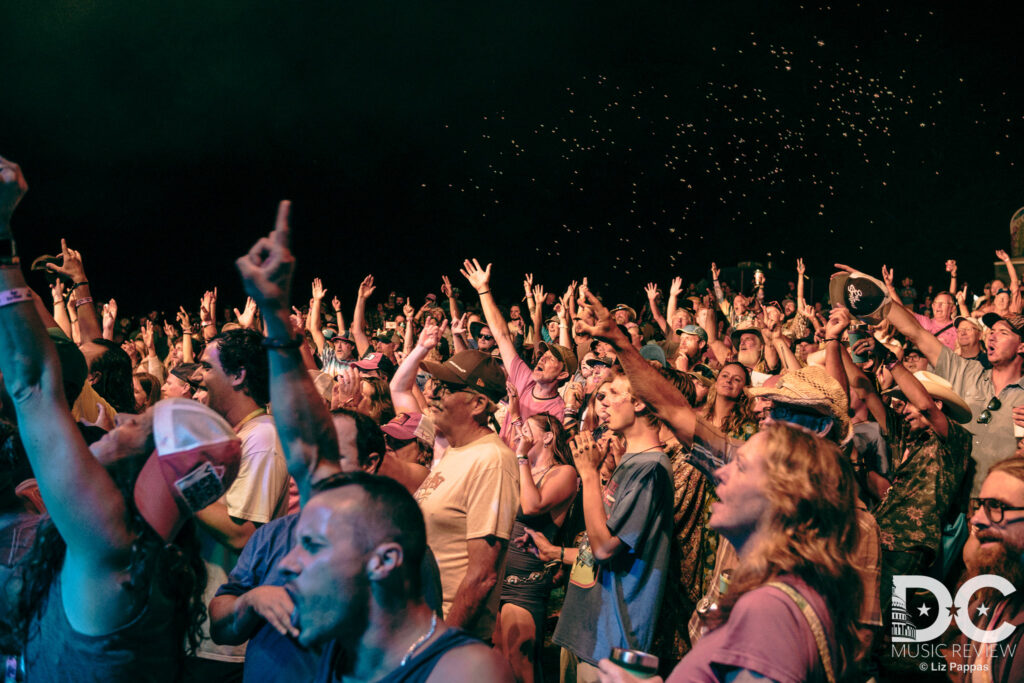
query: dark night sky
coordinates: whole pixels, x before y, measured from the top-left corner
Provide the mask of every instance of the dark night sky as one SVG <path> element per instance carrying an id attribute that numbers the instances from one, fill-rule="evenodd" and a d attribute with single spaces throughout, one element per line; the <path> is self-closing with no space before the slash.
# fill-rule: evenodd
<path id="1" fill-rule="evenodd" d="M 959 258 L 965 279 L 978 286 L 991 271 L 992 249 L 1008 246 L 1007 219 L 1024 201 L 1024 176 L 1019 158 L 1024 109 L 1016 3 L 940 7 L 921 2 L 805 4 L 752 2 L 428 3 L 132 2 L 43 1 L 5 4 L 0 12 L 0 153 L 22 164 L 32 188 L 14 220 L 24 257 L 57 250 L 61 235 L 82 251 L 97 297 L 117 296 L 123 308 L 194 306 L 203 289 L 219 284 L 224 304 L 241 304 L 232 261 L 271 226 L 277 199 L 291 197 L 301 299 L 315 274 L 350 307 L 358 279 L 373 271 L 381 288 L 422 293 L 469 255 L 495 261 L 499 291 L 515 296 L 525 269 L 556 289 L 582 274 L 637 302 L 642 281 L 702 277 L 709 261 L 761 260 L 791 270 L 794 257 L 804 256 L 813 275 L 825 276 L 839 259 L 876 271 L 883 261 L 923 282 L 943 282 L 942 260 Z"/>

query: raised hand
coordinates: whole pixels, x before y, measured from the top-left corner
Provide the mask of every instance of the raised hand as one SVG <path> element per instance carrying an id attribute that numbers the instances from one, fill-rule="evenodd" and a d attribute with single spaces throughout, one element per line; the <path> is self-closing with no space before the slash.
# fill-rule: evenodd
<path id="1" fill-rule="evenodd" d="M 492 264 L 488 263 L 484 269 L 476 258 L 472 260 L 466 259 L 460 272 L 467 280 L 472 287 L 479 293 L 486 293 L 489 289 L 489 283 Z"/>
<path id="2" fill-rule="evenodd" d="M 458 318 L 452 319 L 451 324 L 451 330 L 453 335 L 458 335 L 465 336 L 467 332 L 467 324 L 469 313 L 467 312 Z"/>
<path id="3" fill-rule="evenodd" d="M 966 299 L 968 284 L 964 283 L 963 288 L 956 292 L 955 296 L 958 304 L 966 305 Z"/>
<path id="4" fill-rule="evenodd" d="M 336 382 L 332 395 L 332 409 L 339 407 L 354 405 L 358 403 L 362 395 L 361 380 L 358 369 L 352 366 L 348 366 L 341 371 L 335 378 Z"/>
<path id="5" fill-rule="evenodd" d="M 361 283 L 358 290 L 358 297 L 362 299 L 368 299 L 375 289 L 373 274 L 367 276 Z"/>
<path id="6" fill-rule="evenodd" d="M 528 273 L 524 275 L 523 285 L 526 299 L 530 299 L 532 295 L 533 283 L 533 273 Z"/>
<path id="7" fill-rule="evenodd" d="M 417 344 L 418 346 L 428 350 L 435 348 L 438 344 L 448 325 L 446 320 L 439 326 L 433 318 L 428 318 L 426 323 L 420 334 Z"/>
<path id="8" fill-rule="evenodd" d="M 832 307 L 829 318 L 825 326 L 825 331 L 826 339 L 841 339 L 843 334 L 849 327 L 851 323 L 851 318 L 849 310 L 841 307 Z"/>
<path id="9" fill-rule="evenodd" d="M 608 453 L 596 442 L 588 431 L 584 430 L 571 439 L 569 443 L 574 460 L 578 470 L 597 472 Z"/>
<path id="10" fill-rule="evenodd" d="M 950 273 L 951 277 L 956 277 L 957 273 L 957 264 L 956 260 L 948 259 L 945 263 L 945 270 Z"/>
<path id="11" fill-rule="evenodd" d="M 805 266 L 802 258 L 798 258 L 796 262 L 796 268 L 798 276 L 804 277 L 805 273 Z"/>
<path id="12" fill-rule="evenodd" d="M 657 285 L 650 281 L 644 288 L 646 294 L 648 299 L 651 303 L 653 305 L 655 301 L 658 294 L 658 289 Z"/>
<path id="13" fill-rule="evenodd" d="M 671 296 L 678 296 L 682 291 L 682 277 L 674 277 L 671 282 L 669 292 Z"/>
<path id="14" fill-rule="evenodd" d="M 52 300 L 55 305 L 64 303 L 65 284 L 62 280 L 58 279 L 55 284 L 50 286 L 52 296 Z M 106 312 L 106 304 L 103 311 Z"/>
<path id="15" fill-rule="evenodd" d="M 217 288 L 205 292 L 201 300 L 200 307 L 201 322 L 208 323 L 215 322 L 217 294 Z"/>
<path id="16" fill-rule="evenodd" d="M 453 289 L 450 280 L 447 275 L 442 275 L 442 280 L 441 293 L 446 297 L 450 299 L 453 295 Z"/>
<path id="17" fill-rule="evenodd" d="M 176 335 L 176 331 L 172 323 L 165 319 L 163 323 L 163 328 L 165 336 L 169 339 L 173 339 Z M 107 318 L 108 304 L 104 304 L 103 311 L 104 328 L 107 324 Z"/>
<path id="18" fill-rule="evenodd" d="M 415 310 L 407 301 L 403 306 L 403 313 L 408 324 L 411 321 L 415 315 Z"/>
<path id="19" fill-rule="evenodd" d="M 189 316 L 183 306 L 180 306 L 176 317 L 183 333 L 191 333 L 191 324 Z"/>
<path id="20" fill-rule="evenodd" d="M 257 312 L 257 306 L 255 301 L 250 295 L 245 304 L 244 309 L 241 313 L 236 307 L 234 310 L 235 315 L 238 322 L 243 328 L 251 329 Z"/>
<path id="21" fill-rule="evenodd" d="M 315 278 L 312 283 L 311 292 L 312 292 L 312 296 L 315 300 L 320 301 L 324 298 L 327 291 L 323 286 L 320 278 Z"/>
<path id="22" fill-rule="evenodd" d="M 290 201 L 282 200 L 279 204 L 274 228 L 267 237 L 260 238 L 245 255 L 236 260 L 236 266 L 242 278 L 245 291 L 265 311 L 287 311 L 290 304 L 291 285 L 295 262 L 289 247 L 290 241 Z M 269 321 L 270 315 L 264 317 Z"/>
<path id="23" fill-rule="evenodd" d="M 888 268 L 883 263 L 882 270 L 883 280 L 887 288 L 892 290 L 894 281 L 894 271 L 892 268 Z"/>
<path id="24" fill-rule="evenodd" d="M 28 186 L 23 173 L 17 164 L 0 156 L 0 237 L 6 237 L 10 235 L 9 222 L 14 210 L 28 189 Z"/>
<path id="25" fill-rule="evenodd" d="M 542 305 L 543 302 L 546 296 L 546 293 L 543 285 L 539 284 L 534 286 L 533 290 L 535 301 L 538 306 Z"/>
<path id="26" fill-rule="evenodd" d="M 576 326 L 578 330 L 592 336 L 604 339 L 625 339 L 607 308 L 603 306 L 599 299 L 587 290 L 586 295 L 587 301 L 584 310 L 590 315 L 586 315 L 582 312 Z"/>
<path id="27" fill-rule="evenodd" d="M 513 426 L 513 433 L 517 442 L 516 449 L 516 457 L 526 457 L 534 444 L 533 432 L 526 424 L 521 422 Z"/>
<path id="28" fill-rule="evenodd" d="M 333 310 L 337 311 L 341 311 L 341 303 L 337 296 L 333 297 L 331 302 Z"/>
<path id="29" fill-rule="evenodd" d="M 66 240 L 62 238 L 61 243 L 61 248 L 63 260 L 61 266 L 51 263 L 46 266 L 50 272 L 61 274 L 75 282 L 85 282 L 86 278 L 80 252 L 72 249 L 68 248 Z"/>
<path id="30" fill-rule="evenodd" d="M 995 251 L 995 254 L 997 258 L 1005 263 L 1010 262 L 1010 258 L 1005 250 L 1000 249 Z"/>
<path id="31" fill-rule="evenodd" d="M 143 343 L 147 349 L 154 349 L 154 334 L 153 325 L 151 321 L 147 319 L 143 320 L 141 330 Z"/>
<path id="32" fill-rule="evenodd" d="M 716 263 L 712 262 L 711 265 L 711 273 L 713 281 L 718 281 L 720 277 L 721 272 L 719 268 L 717 267 Z"/>

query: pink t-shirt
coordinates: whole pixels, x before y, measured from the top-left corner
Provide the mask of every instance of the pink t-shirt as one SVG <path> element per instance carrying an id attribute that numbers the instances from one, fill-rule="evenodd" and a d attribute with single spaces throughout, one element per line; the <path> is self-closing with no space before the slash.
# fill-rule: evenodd
<path id="1" fill-rule="evenodd" d="M 552 398 L 538 399 L 533 394 L 536 383 L 532 376 L 532 369 L 522 359 L 517 356 L 510 366 L 506 368 L 508 375 L 508 382 L 514 386 L 518 393 L 521 418 L 524 420 L 534 415 L 546 412 L 557 418 L 561 423 L 564 419 L 564 413 L 565 407 L 563 399 L 558 395 Z M 508 436 L 510 431 L 511 417 L 507 412 L 499 435 L 508 442 Z"/>
<path id="2" fill-rule="evenodd" d="M 740 597 L 725 624 L 704 636 L 675 668 L 667 679 L 667 683 L 717 682 L 725 679 L 725 673 L 733 669 L 748 669 L 779 683 L 825 683 L 826 677 L 814 637 L 805 617 L 792 599 L 777 588 L 762 586 Z M 819 618 L 827 636 L 833 665 L 837 660 L 832 623 L 822 597 L 804 582 L 793 576 L 785 576 L 778 579 L 794 587 L 810 604 Z"/>
<path id="3" fill-rule="evenodd" d="M 951 323 L 940 323 L 922 314 L 915 313 L 914 316 L 925 330 L 935 335 L 938 331 L 943 330 L 937 337 L 942 344 L 952 350 L 955 350 L 957 338 L 956 326 Z"/>

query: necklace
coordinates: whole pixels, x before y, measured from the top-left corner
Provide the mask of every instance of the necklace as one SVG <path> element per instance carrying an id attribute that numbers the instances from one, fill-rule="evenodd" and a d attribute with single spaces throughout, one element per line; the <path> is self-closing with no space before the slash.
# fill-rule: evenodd
<path id="1" fill-rule="evenodd" d="M 553 467 L 553 464 L 536 471 L 531 472 L 536 482 L 537 477 L 543 477 L 543 475 Z"/>
<path id="2" fill-rule="evenodd" d="M 417 649 L 428 639 L 434 634 L 437 623 L 437 616 L 435 612 L 432 616 L 430 629 L 412 644 L 400 662 L 399 667 L 404 667 Z"/>

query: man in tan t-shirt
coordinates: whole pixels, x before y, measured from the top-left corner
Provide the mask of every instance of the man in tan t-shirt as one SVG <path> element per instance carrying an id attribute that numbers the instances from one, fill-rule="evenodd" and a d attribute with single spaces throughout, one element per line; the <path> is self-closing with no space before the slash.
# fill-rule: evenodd
<path id="1" fill-rule="evenodd" d="M 518 503 L 518 470 L 513 452 L 487 425 L 499 399 L 505 394 L 506 376 L 497 360 L 479 351 L 466 349 L 442 364 L 425 361 L 422 366 L 441 382 L 430 400 L 429 415 L 450 445 L 443 458 L 423 482 L 415 495 L 425 517 L 428 543 L 438 563 L 443 591 L 443 610 L 445 622 L 489 641 L 492 636 L 500 592 L 498 588 L 504 571 L 505 555 Z"/>

